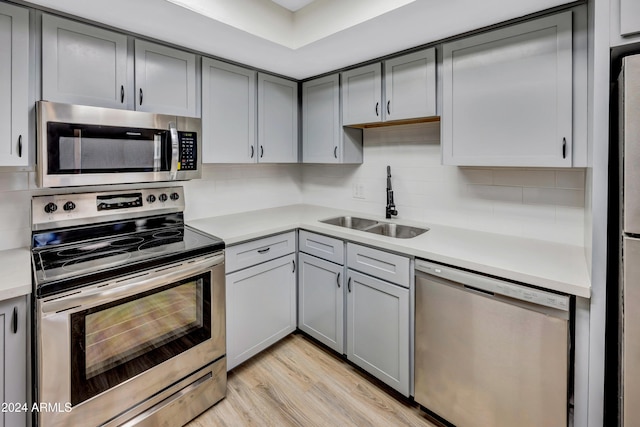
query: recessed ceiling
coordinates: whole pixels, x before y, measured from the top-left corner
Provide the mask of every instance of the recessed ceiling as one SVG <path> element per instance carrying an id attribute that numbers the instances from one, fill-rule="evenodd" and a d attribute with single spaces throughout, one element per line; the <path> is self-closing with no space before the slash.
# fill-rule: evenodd
<path id="1" fill-rule="evenodd" d="M 295 12 L 313 2 L 315 0 L 271 0 L 275 3 L 293 12 Z"/>
<path id="2" fill-rule="evenodd" d="M 126 32 L 193 50 L 208 56 L 220 58 L 297 79 L 304 79 L 414 47 L 572 2 L 574 0 L 485 0 L 479 4 L 476 0 L 315 0 L 293 13 L 269 0 L 198 0 L 200 6 L 209 8 L 215 14 L 206 16 L 198 11 L 194 5 L 185 5 L 196 0 L 180 0 L 181 5 L 164 0 L 27 0 L 32 4 L 102 24 Z"/>

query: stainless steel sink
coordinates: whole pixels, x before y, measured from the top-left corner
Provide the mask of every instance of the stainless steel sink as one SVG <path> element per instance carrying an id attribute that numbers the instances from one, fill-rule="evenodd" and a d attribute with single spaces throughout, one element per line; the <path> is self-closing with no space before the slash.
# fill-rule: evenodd
<path id="1" fill-rule="evenodd" d="M 415 237 L 428 231 L 428 228 L 422 228 L 396 224 L 394 223 L 381 222 L 374 220 L 349 216 L 341 216 L 319 221 L 323 223 L 344 227 L 361 231 L 397 238 L 406 239 Z"/>
<path id="2" fill-rule="evenodd" d="M 327 224 L 334 225 L 359 230 L 364 230 L 364 229 L 378 224 L 378 221 L 367 219 L 355 217 L 347 216 L 343 216 L 339 217 L 331 218 L 324 220 L 319 221 Z"/>
<path id="3" fill-rule="evenodd" d="M 380 223 L 380 224 L 370 227 L 363 231 L 396 238 L 406 239 L 412 238 L 425 233 L 428 229 L 397 224 L 391 223 Z"/>

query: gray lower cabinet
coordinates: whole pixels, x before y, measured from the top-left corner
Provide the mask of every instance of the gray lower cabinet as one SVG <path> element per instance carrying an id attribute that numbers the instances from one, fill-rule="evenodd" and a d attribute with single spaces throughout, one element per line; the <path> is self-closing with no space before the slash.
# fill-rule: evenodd
<path id="1" fill-rule="evenodd" d="M 207 58 L 202 59 L 202 95 L 203 163 L 256 163 L 256 71 Z"/>
<path id="2" fill-rule="evenodd" d="M 0 344 L 0 372 L 2 388 L 0 392 L 2 396 L 2 402 L 6 405 L 0 413 L 0 427 L 18 427 L 27 425 L 27 414 L 30 414 L 30 402 L 27 395 L 27 296 L 22 296 L 0 302 L 0 326 L 2 324 Z M 25 411 L 25 404 L 29 410 Z"/>
<path id="3" fill-rule="evenodd" d="M 362 139 L 363 133 L 362 129 L 342 127 L 342 119 L 340 111 L 340 74 L 335 74 L 302 83 L 302 163 L 363 163 L 363 143 Z"/>
<path id="4" fill-rule="evenodd" d="M 298 328 L 342 355 L 344 348 L 344 266 L 304 253 L 299 253 L 298 292 Z"/>
<path id="5" fill-rule="evenodd" d="M 295 259 L 295 246 L 291 249 L 289 254 L 273 259 L 267 254 L 276 254 L 283 243 L 270 237 L 242 244 L 229 248 L 239 254 L 254 252 L 265 255 L 265 261 L 248 266 L 236 264 L 242 268 L 226 275 L 227 352 L 227 370 L 231 369 L 278 341 L 295 330 L 296 326 L 296 281 L 297 267 Z"/>
<path id="6" fill-rule="evenodd" d="M 257 162 L 262 163 L 298 163 L 298 86 L 297 82 L 258 72 L 258 143 Z"/>
<path id="7" fill-rule="evenodd" d="M 200 116 L 198 109 L 196 85 L 196 58 L 195 54 L 140 40 L 135 40 L 135 110 L 185 116 Z"/>
<path id="8" fill-rule="evenodd" d="M 122 34 L 43 13 L 42 20 L 42 98 L 47 101 L 115 108 L 134 108 L 129 103 L 132 88 L 127 76 L 127 36 Z"/>
<path id="9" fill-rule="evenodd" d="M 6 3 L 0 3 L 0 149 L 0 166 L 26 166 L 29 162 L 28 150 L 29 146 L 29 125 L 28 121 L 29 113 L 29 13 L 28 9 L 11 5 Z"/>
<path id="10" fill-rule="evenodd" d="M 406 396 L 410 395 L 409 338 L 409 289 L 401 287 L 349 269 L 347 275 L 347 358 L 388 385 Z"/>

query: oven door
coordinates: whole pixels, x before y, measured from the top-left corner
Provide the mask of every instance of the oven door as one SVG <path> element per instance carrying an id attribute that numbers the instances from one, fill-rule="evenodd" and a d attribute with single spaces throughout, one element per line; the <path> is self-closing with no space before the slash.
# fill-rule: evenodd
<path id="1" fill-rule="evenodd" d="M 135 407 L 144 407 L 145 401 L 225 355 L 224 255 L 219 254 L 168 266 L 80 289 L 70 294 L 37 301 L 37 336 L 38 400 L 62 410 L 40 412 L 40 425 L 99 425 Z"/>

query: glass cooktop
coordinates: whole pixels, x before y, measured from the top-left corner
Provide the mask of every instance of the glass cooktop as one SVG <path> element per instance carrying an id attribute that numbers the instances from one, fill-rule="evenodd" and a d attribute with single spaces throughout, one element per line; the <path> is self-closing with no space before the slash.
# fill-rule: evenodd
<path id="1" fill-rule="evenodd" d="M 77 288 L 82 286 L 133 272 L 214 252 L 224 249 L 224 242 L 220 239 L 198 231 L 184 224 L 182 213 L 100 224 L 34 233 L 32 237 L 32 252 L 36 282 L 36 293 L 38 297 Z"/>

